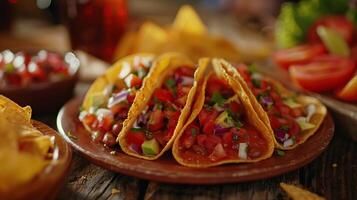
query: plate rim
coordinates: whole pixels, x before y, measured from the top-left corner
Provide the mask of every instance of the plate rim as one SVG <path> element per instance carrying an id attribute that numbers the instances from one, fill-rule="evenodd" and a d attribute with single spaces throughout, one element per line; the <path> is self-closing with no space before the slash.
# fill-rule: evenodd
<path id="1" fill-rule="evenodd" d="M 216 179 L 217 175 L 210 177 L 194 177 L 188 181 L 184 178 L 177 177 L 177 174 L 163 176 L 162 173 L 155 173 L 155 171 L 148 171 L 142 167 L 131 169 L 129 164 L 121 162 L 122 166 L 117 166 L 113 167 L 111 161 L 104 160 L 90 154 L 91 151 L 88 151 L 71 139 L 65 132 L 62 122 L 65 113 L 72 103 L 80 105 L 82 97 L 74 97 L 63 106 L 58 113 L 56 121 L 58 132 L 63 139 L 70 144 L 74 150 L 84 157 L 90 162 L 105 169 L 118 173 L 142 179 L 167 183 L 181 184 L 204 185 L 245 182 L 268 179 L 279 175 L 287 173 L 300 168 L 308 164 L 314 160 L 327 149 L 334 135 L 335 125 L 330 113 L 328 112 L 320 127 L 321 127 L 326 123 L 330 123 L 328 128 L 329 136 L 326 142 L 321 144 L 321 146 L 318 150 L 318 152 L 304 159 L 303 162 L 296 163 L 292 162 L 279 167 L 274 166 L 270 166 L 270 168 L 252 175 L 238 176 L 232 173 L 232 177 L 222 178 Z M 213 169 L 219 168 L 223 165 L 207 168 L 194 168 L 184 167 L 197 172 L 201 169 Z M 154 161 L 148 161 L 133 157 L 122 152 L 124 154 L 128 157 L 139 160 L 137 162 L 156 162 Z M 236 165 L 238 166 L 243 165 L 248 166 L 255 163 L 247 163 L 243 164 L 232 164 L 228 166 Z M 180 164 L 174 160 L 178 166 Z M 315 136 L 315 133 L 309 140 Z M 301 148 L 301 145 L 296 148 Z M 319 127 L 318 131 L 320 131 Z M 278 170 L 283 169 L 285 170 Z"/>

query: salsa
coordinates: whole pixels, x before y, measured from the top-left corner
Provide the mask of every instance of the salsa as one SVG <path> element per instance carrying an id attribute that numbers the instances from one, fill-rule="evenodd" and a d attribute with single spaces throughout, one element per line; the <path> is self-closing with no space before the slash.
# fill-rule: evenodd
<path id="1" fill-rule="evenodd" d="M 312 116 L 315 112 L 316 108 L 314 104 L 304 106 L 297 102 L 294 96 L 284 96 L 274 84 L 267 80 L 252 67 L 248 67 L 241 65 L 237 67 L 239 72 L 263 108 L 267 112 L 276 140 L 284 147 L 289 147 L 299 142 L 304 131 L 311 129 L 315 127 L 310 121 Z"/>
<path id="2" fill-rule="evenodd" d="M 172 137 L 180 116 L 182 110 L 185 106 L 188 94 L 194 82 L 194 69 L 186 66 L 181 66 L 168 74 L 165 79 L 161 87 L 156 89 L 150 99 L 146 107 L 139 116 L 133 126 L 127 134 L 125 139 L 131 151 L 141 155 L 150 156 L 154 156 L 160 153 L 167 143 Z"/>
<path id="3" fill-rule="evenodd" d="M 140 88 L 144 79 L 147 75 L 151 67 L 152 59 L 136 57 L 132 67 L 132 71 L 123 78 L 125 85 L 124 89 L 121 85 L 110 84 L 101 92 L 92 95 L 91 100 L 92 104 L 89 110 L 84 110 L 80 112 L 79 119 L 87 128 L 91 130 L 91 135 L 93 140 L 102 142 L 105 146 L 114 147 L 117 143 L 116 138 L 122 128 L 122 124 L 127 117 L 127 114 L 135 98 L 137 92 Z"/>
<path id="4" fill-rule="evenodd" d="M 248 120 L 244 107 L 235 92 L 228 86 L 226 82 L 220 79 L 215 75 L 211 75 L 208 80 L 205 93 L 205 101 L 202 109 L 196 118 L 185 130 L 179 140 L 179 150 L 182 158 L 190 162 L 207 163 L 217 162 L 222 160 L 241 159 L 245 160 L 259 158 L 266 150 L 266 142 L 261 135 Z"/>
<path id="5" fill-rule="evenodd" d="M 4 87 L 11 86 L 27 86 L 30 84 L 49 82 L 60 80 L 66 77 L 73 75 L 74 71 L 72 65 L 78 66 L 79 62 L 73 53 L 68 53 L 64 56 L 59 54 L 42 50 L 35 54 L 31 54 L 27 52 L 21 51 L 15 53 L 9 50 L 6 50 L 0 53 L 0 86 Z"/>

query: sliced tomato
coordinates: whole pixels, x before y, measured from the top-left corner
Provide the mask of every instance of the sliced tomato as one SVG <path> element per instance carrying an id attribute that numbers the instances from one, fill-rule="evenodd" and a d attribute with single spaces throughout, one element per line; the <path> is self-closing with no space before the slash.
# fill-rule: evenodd
<path id="1" fill-rule="evenodd" d="M 314 58 L 325 53 L 325 48 L 322 44 L 318 44 L 308 45 L 306 43 L 306 45 L 302 45 L 287 49 L 283 49 L 275 52 L 273 55 L 273 59 L 277 65 L 285 69 L 287 69 L 292 65 L 299 64 L 303 64 L 308 62 Z"/>
<path id="2" fill-rule="evenodd" d="M 148 125 L 148 129 L 151 131 L 157 131 L 164 127 L 164 112 L 162 110 L 156 109 L 157 110 L 153 110 L 150 114 Z"/>
<path id="3" fill-rule="evenodd" d="M 200 125 L 203 126 L 209 121 L 212 119 L 215 119 L 218 115 L 218 111 L 214 110 L 211 111 L 206 109 L 207 108 L 203 108 L 200 112 L 198 117 Z"/>
<path id="4" fill-rule="evenodd" d="M 355 64 L 353 60 L 346 58 L 329 57 L 325 56 L 327 57 L 322 59 L 317 59 L 317 60 L 308 64 L 302 65 L 296 65 L 292 66 L 289 70 L 290 75 L 295 83 L 303 88 L 311 91 L 320 92 L 332 90 L 342 86 L 352 77 L 355 70 Z"/>
<path id="5" fill-rule="evenodd" d="M 238 103 L 234 101 L 232 101 L 229 105 L 230 110 L 234 113 L 239 113 L 240 111 L 240 107 L 239 103 Z"/>
<path id="6" fill-rule="evenodd" d="M 168 101 L 172 102 L 173 101 L 173 97 L 172 93 L 168 90 L 159 88 L 160 89 L 156 89 L 154 95 L 157 99 L 163 102 L 167 102 Z"/>
<path id="7" fill-rule="evenodd" d="M 321 43 L 321 40 L 317 33 L 317 28 L 320 26 L 324 26 L 324 27 L 332 29 L 336 31 L 349 43 L 351 43 L 353 38 L 353 26 L 352 22 L 348 20 L 345 16 L 339 16 L 333 15 L 335 16 L 327 16 L 323 17 L 318 20 L 309 28 L 308 33 L 308 38 L 309 42 L 316 43 Z"/>
<path id="8" fill-rule="evenodd" d="M 336 97 L 337 95 L 337 98 L 347 101 L 357 101 L 357 75 L 355 75 L 341 90 L 337 92 Z"/>
<path id="9" fill-rule="evenodd" d="M 130 82 L 130 87 L 133 88 L 133 87 L 140 88 L 142 84 L 142 79 L 141 79 L 137 76 L 133 74 L 132 73 L 132 78 Z"/>
<path id="10" fill-rule="evenodd" d="M 127 142 L 129 145 L 134 144 L 139 146 L 139 147 L 144 143 L 145 139 L 145 134 L 143 132 L 139 131 L 132 131 L 128 132 L 128 133 L 126 137 Z"/>
<path id="11" fill-rule="evenodd" d="M 110 131 L 112 129 L 113 121 L 114 121 L 112 116 L 107 116 L 103 117 L 99 122 L 98 125 L 99 132 L 100 131 L 104 133 Z"/>

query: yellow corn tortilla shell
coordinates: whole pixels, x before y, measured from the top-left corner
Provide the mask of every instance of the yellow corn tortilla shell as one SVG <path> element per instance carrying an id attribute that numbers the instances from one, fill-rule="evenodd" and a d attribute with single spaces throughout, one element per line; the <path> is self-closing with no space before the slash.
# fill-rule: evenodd
<path id="1" fill-rule="evenodd" d="M 291 198 L 294 200 L 325 200 L 325 198 L 319 196 L 309 191 L 303 189 L 296 186 L 284 183 L 280 183 L 280 186 L 289 196 Z"/>
<path id="2" fill-rule="evenodd" d="M 228 163 L 242 163 L 257 162 L 264 159 L 271 157 L 274 150 L 274 143 L 271 134 L 267 128 L 261 120 L 255 111 L 249 100 L 249 97 L 245 93 L 239 82 L 231 77 L 224 71 L 219 63 L 219 60 L 213 59 L 211 65 L 211 60 L 208 58 L 204 58 L 199 60 L 199 66 L 195 74 L 195 82 L 197 82 L 200 87 L 198 88 L 194 99 L 196 101 L 192 104 L 191 113 L 185 124 L 179 133 L 175 141 L 172 149 L 175 160 L 184 166 L 200 168 L 215 166 Z M 224 160 L 213 163 L 208 163 L 188 162 L 180 157 L 179 144 L 179 140 L 185 130 L 192 121 L 197 117 L 201 110 L 204 104 L 205 96 L 205 91 L 207 83 L 208 78 L 212 73 L 216 73 L 218 77 L 219 77 L 227 81 L 227 82 L 232 88 L 235 92 L 242 103 L 246 111 L 248 118 L 249 122 L 259 131 L 267 143 L 267 151 L 260 157 L 256 159 L 244 160 L 240 159 L 236 159 Z"/>
<path id="3" fill-rule="evenodd" d="M 270 131 L 273 135 L 274 140 L 276 148 L 284 150 L 288 150 L 296 148 L 298 145 L 303 143 L 316 132 L 324 120 L 327 113 L 326 107 L 316 98 L 304 95 L 298 95 L 296 98 L 297 102 L 303 106 L 306 106 L 313 103 L 316 107 L 316 112 L 311 118 L 310 122 L 316 126 L 313 128 L 305 131 L 301 133 L 301 137 L 299 141 L 293 145 L 288 147 L 283 147 L 275 138 L 274 132 L 271 127 L 269 118 L 267 114 L 255 97 L 244 80 L 235 68 L 226 61 L 222 60 L 221 59 L 222 65 L 227 72 L 233 77 L 240 82 L 245 91 L 248 95 L 251 103 L 258 114 L 260 118 L 267 126 Z M 294 94 L 287 89 L 280 83 L 274 80 L 264 77 L 267 81 L 271 82 L 275 86 L 282 96 L 287 97 L 292 97 Z"/>
<path id="4" fill-rule="evenodd" d="M 168 73 L 174 70 L 179 67 L 184 66 L 195 68 L 195 66 L 192 61 L 185 56 L 181 54 L 177 53 L 166 53 L 157 58 L 154 62 L 151 70 L 148 76 L 144 81 L 142 87 L 137 94 L 131 107 L 128 113 L 128 117 L 123 123 L 123 127 L 117 138 L 122 150 L 126 153 L 132 156 L 148 160 L 154 160 L 158 158 L 165 152 L 170 149 L 175 138 L 177 134 L 181 129 L 189 113 L 193 97 L 197 87 L 197 83 L 194 83 L 193 87 L 190 91 L 187 98 L 186 104 L 182 110 L 172 137 L 158 154 L 154 156 L 150 156 L 140 155 L 136 152 L 130 150 L 129 146 L 126 141 L 126 136 L 132 127 L 137 118 L 145 108 L 156 88 L 159 88 L 163 83 Z"/>
<path id="5" fill-rule="evenodd" d="M 107 86 L 111 84 L 115 84 L 118 88 L 124 88 L 126 87 L 123 79 L 126 75 L 130 74 L 133 70 L 133 65 L 135 61 L 136 58 L 154 59 L 154 55 L 152 54 L 147 54 L 143 53 L 141 54 L 136 54 L 122 58 L 112 65 L 105 73 L 105 74 L 97 78 L 90 87 L 86 94 L 84 99 L 83 101 L 82 108 L 87 111 L 88 111 L 92 104 L 92 96 L 96 94 L 96 93 L 100 93 L 104 91 Z"/>
<path id="6" fill-rule="evenodd" d="M 0 95 L 0 162 L 0 199 L 4 198 L 22 186 L 30 181 L 38 175 L 50 161 L 45 159 L 49 150 L 53 147 L 53 143 L 49 137 L 45 136 L 32 126 L 31 121 L 31 111 L 30 107 L 23 108 L 4 96 Z"/>

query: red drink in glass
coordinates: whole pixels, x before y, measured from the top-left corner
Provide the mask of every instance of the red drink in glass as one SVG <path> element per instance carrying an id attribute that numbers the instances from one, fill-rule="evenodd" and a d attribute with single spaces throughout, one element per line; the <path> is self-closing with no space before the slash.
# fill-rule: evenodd
<path id="1" fill-rule="evenodd" d="M 91 54 L 107 61 L 111 61 L 117 44 L 119 40 L 124 33 L 127 21 L 127 14 L 128 16 L 126 0 L 62 0 L 64 4 L 62 6 L 66 20 L 69 29 L 72 48 L 83 50 Z"/>

